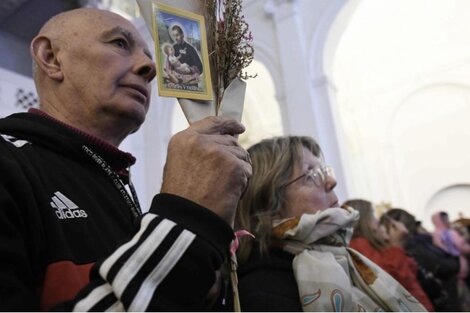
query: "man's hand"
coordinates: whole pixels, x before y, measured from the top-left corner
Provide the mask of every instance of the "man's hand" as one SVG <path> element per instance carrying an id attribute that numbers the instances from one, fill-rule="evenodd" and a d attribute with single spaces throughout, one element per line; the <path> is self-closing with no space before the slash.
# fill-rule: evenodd
<path id="1" fill-rule="evenodd" d="M 251 162 L 248 152 L 237 144 L 237 139 L 233 136 L 244 132 L 244 126 L 232 118 L 222 117 L 209 117 L 194 123 L 188 128 L 172 137 L 169 144 L 167 159 L 164 170 L 163 181 L 161 192 L 180 196 L 207 208 L 217 214 L 230 225 L 233 226 L 234 219 L 238 202 L 252 174 Z"/>

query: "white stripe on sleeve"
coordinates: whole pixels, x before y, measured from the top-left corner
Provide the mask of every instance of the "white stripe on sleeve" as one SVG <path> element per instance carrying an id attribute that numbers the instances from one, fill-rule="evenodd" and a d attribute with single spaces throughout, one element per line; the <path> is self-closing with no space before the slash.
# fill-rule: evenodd
<path id="1" fill-rule="evenodd" d="M 76 303 L 73 309 L 73 311 L 82 311 L 80 312 L 88 311 L 97 303 L 103 299 L 103 298 L 112 293 L 112 292 L 111 288 L 109 284 L 105 283 L 105 284 L 99 286 L 89 293 L 86 298 L 83 299 Z"/>
<path id="2" fill-rule="evenodd" d="M 110 307 L 105 311 L 108 312 L 122 312 L 126 311 L 123 305 L 120 301 L 117 301 Z"/>
<path id="3" fill-rule="evenodd" d="M 196 236 L 192 233 L 186 230 L 184 230 L 177 239 L 161 261 L 144 281 L 142 285 L 130 306 L 128 311 L 145 311 L 150 302 L 155 291 L 158 286 L 176 264 L 183 255 Z"/>
<path id="4" fill-rule="evenodd" d="M 161 243 L 176 224 L 169 220 L 164 219 L 152 232 L 130 257 L 117 274 L 112 283 L 114 291 L 118 299 L 120 298 L 128 284 L 135 276 L 144 264 Z"/>
<path id="5" fill-rule="evenodd" d="M 131 247 L 136 244 L 136 243 L 140 238 L 145 230 L 147 229 L 148 225 L 151 221 L 158 216 L 149 213 L 144 216 L 141 222 L 141 226 L 139 230 L 133 238 L 128 242 L 117 249 L 111 256 L 106 259 L 100 267 L 99 271 L 101 276 L 106 279 L 108 273 L 113 264 Z"/>

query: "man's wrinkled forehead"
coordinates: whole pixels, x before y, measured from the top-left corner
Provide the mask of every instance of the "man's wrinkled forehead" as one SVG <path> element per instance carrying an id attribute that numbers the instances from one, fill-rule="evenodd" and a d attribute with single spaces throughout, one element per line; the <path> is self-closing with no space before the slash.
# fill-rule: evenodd
<path id="1" fill-rule="evenodd" d="M 149 50 L 146 42 L 142 38 L 138 32 L 136 31 L 134 27 L 130 28 L 131 29 L 121 26 L 115 26 L 104 30 L 101 35 L 105 38 L 109 38 L 115 36 L 121 36 L 125 38 L 129 43 L 132 46 L 142 47 L 146 55 L 152 60 L 152 55 Z"/>

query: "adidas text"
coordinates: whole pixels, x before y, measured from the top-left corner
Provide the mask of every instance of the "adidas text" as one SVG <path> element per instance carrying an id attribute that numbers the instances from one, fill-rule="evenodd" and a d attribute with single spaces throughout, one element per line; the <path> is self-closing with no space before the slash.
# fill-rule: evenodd
<path id="1" fill-rule="evenodd" d="M 55 213 L 59 219 L 64 219 L 81 218 L 85 218 L 88 216 L 86 212 L 83 210 L 70 210 L 72 209 L 62 210 L 59 209 L 55 211 Z"/>
<path id="2" fill-rule="evenodd" d="M 51 199 L 52 200 L 50 203 L 51 207 L 55 209 L 56 216 L 60 219 L 66 219 L 85 218 L 88 216 L 85 210 L 80 209 L 77 205 L 60 192 L 58 191 L 54 193 Z"/>

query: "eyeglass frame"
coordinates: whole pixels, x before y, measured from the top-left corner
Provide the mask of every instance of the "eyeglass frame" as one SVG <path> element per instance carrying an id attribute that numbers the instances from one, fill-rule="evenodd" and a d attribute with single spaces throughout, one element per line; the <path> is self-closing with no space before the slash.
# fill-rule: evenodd
<path id="1" fill-rule="evenodd" d="M 284 188 L 307 176 L 311 176 L 313 181 L 317 187 L 321 187 L 325 185 L 327 177 L 332 177 L 330 178 L 336 179 L 336 178 L 333 167 L 329 165 L 323 165 L 321 166 L 309 169 L 299 176 L 288 182 L 280 186 Z M 319 186 L 316 182 L 315 177 L 320 174 L 320 178 L 322 182 L 323 183 Z"/>

